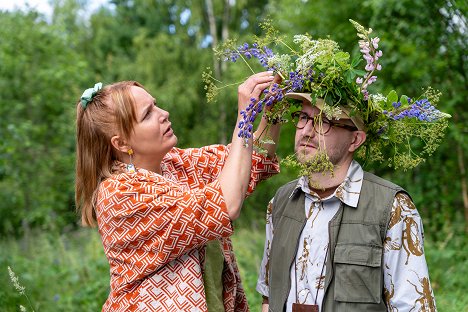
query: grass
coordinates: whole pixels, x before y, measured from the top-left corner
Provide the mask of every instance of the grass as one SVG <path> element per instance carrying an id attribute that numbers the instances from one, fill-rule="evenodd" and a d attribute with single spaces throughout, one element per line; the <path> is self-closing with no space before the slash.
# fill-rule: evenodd
<path id="1" fill-rule="evenodd" d="M 2 287 L 0 289 L 0 310 L 6 312 L 19 311 L 19 305 L 26 307 L 28 311 L 32 311 L 25 297 L 20 295 L 15 289 L 9 279 L 7 267 L 10 266 L 19 278 L 19 282 L 24 288 L 31 301 L 35 311 L 100 311 L 109 290 L 109 280 L 108 265 L 96 230 L 84 230 L 63 235 L 55 235 L 48 233 L 40 233 L 29 238 L 17 239 L 13 238 L 0 240 L 0 279 Z M 430 275 L 439 311 L 453 312 L 468 311 L 468 297 L 464 295 L 468 287 L 466 277 L 468 273 L 468 254 L 466 247 L 467 239 L 465 235 L 453 236 L 442 242 L 434 242 L 426 241 L 426 255 L 430 271 Z M 260 225 L 255 228 L 238 228 L 233 238 L 234 249 L 241 272 L 244 287 L 246 291 L 251 311 L 260 311 L 261 297 L 255 290 L 259 265 L 262 255 L 264 235 L 264 228 Z"/>
<path id="2" fill-rule="evenodd" d="M 0 259 L 0 280 L 4 287 L 0 288 L 0 307 L 3 312 L 17 311 L 20 304 L 32 311 L 25 297 L 18 294 L 9 281 L 7 268 L 9 265 L 19 278 L 19 283 L 26 288 L 25 291 L 31 301 L 35 311 L 100 311 L 109 290 L 109 282 L 108 265 L 98 236 L 95 231 L 84 230 L 63 236 L 47 234 L 38 234 L 32 237 L 19 240 L 11 239 L 0 241 L 1 254 Z"/>

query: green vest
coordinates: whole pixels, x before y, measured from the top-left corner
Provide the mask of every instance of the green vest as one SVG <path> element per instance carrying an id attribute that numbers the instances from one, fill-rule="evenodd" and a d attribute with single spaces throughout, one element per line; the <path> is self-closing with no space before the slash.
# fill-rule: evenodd
<path id="1" fill-rule="evenodd" d="M 395 195 L 399 192 L 405 192 L 401 187 L 365 171 L 357 209 L 343 204 L 329 223 L 328 227 L 329 237 L 329 252 L 326 265 L 326 273 L 322 306 L 322 312 L 359 311 L 387 311 L 383 295 L 383 245 Z M 270 251 L 269 286 L 269 311 L 280 312 L 285 311 L 285 305 L 290 289 L 290 270 L 295 258 L 302 230 L 307 221 L 304 208 L 305 196 L 304 192 L 296 192 L 290 197 L 297 184 L 297 179 L 281 187 L 276 193 L 273 205 L 272 216 L 274 235 Z"/>

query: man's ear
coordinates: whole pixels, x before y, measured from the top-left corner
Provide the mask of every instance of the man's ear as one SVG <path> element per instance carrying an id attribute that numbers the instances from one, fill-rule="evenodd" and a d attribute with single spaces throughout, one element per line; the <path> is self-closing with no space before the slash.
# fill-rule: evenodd
<path id="1" fill-rule="evenodd" d="M 366 133 L 363 131 L 359 130 L 353 132 L 353 139 L 350 144 L 349 149 L 350 152 L 354 152 L 356 150 L 365 142 L 366 138 Z"/>
<path id="2" fill-rule="evenodd" d="M 124 153 L 127 153 L 130 148 L 131 150 L 131 148 L 126 141 L 121 138 L 121 137 L 116 135 L 111 138 L 111 143 L 112 145 L 115 149 Z"/>

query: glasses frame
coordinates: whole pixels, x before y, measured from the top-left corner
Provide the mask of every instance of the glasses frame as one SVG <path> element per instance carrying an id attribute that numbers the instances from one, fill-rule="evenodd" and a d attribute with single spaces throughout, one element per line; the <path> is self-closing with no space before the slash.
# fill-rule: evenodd
<path id="1" fill-rule="evenodd" d="M 322 124 L 326 123 L 330 124 L 330 126 L 327 131 L 326 131 L 322 133 L 316 129 L 316 121 L 314 121 L 321 117 L 311 117 L 306 113 L 302 111 L 296 111 L 291 113 L 291 117 L 294 125 L 297 129 L 304 129 L 308 122 L 311 120 L 314 131 L 319 134 L 324 135 L 328 133 L 331 129 L 333 127 L 337 127 L 345 129 L 351 131 L 358 131 L 358 127 L 348 125 L 322 118 Z M 305 124 L 301 127 L 297 126 L 299 124 L 294 122 L 294 119 L 300 116 L 302 113 L 307 119 Z M 299 118 L 298 121 L 300 120 Z"/>

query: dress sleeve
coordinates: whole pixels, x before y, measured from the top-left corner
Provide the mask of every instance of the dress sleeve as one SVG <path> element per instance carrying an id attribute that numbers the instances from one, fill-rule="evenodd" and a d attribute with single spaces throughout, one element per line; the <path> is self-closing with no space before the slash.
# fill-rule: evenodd
<path id="1" fill-rule="evenodd" d="M 388 228 L 384 246 L 384 294 L 388 311 L 437 311 L 433 292 L 429 279 L 428 269 L 424 253 L 423 230 L 422 220 L 414 204 L 407 194 L 403 193 L 399 193 L 395 197 L 391 213 L 391 217 Z"/>
<path id="2" fill-rule="evenodd" d="M 250 195 L 254 190 L 259 182 L 268 178 L 280 172 L 280 169 L 277 157 L 269 158 L 259 153 L 254 150 L 252 157 L 252 166 L 251 175 L 247 192 L 247 195 Z"/>
<path id="3" fill-rule="evenodd" d="M 192 148 L 185 150 L 191 160 L 193 165 L 199 170 L 198 174 L 202 177 L 205 183 L 209 183 L 216 179 L 221 171 L 227 158 L 229 155 L 230 145 L 211 145 L 200 148 Z M 275 174 L 279 173 L 279 165 L 277 157 L 271 159 L 261 154 L 254 151 L 252 157 L 252 166 L 251 173 L 247 195 L 252 193 L 259 182 L 268 178 Z"/>
<path id="4" fill-rule="evenodd" d="M 137 175 L 129 179 L 108 179 L 102 182 L 100 189 L 96 208 L 99 230 L 101 234 L 105 251 L 109 261 L 121 261 L 120 266 L 125 266 L 124 272 L 130 272 L 132 276 L 123 276 L 123 283 L 140 278 L 157 271 L 160 267 L 177 258 L 192 248 L 204 245 L 207 241 L 230 236 L 233 231 L 219 183 L 215 181 L 200 189 L 194 190 L 181 189 L 178 185 L 160 177 L 151 178 Z M 125 174 L 120 176 L 129 176 Z"/>
<path id="5" fill-rule="evenodd" d="M 263 258 L 261 262 L 259 274 L 256 287 L 256 290 L 263 296 L 269 297 L 269 260 L 271 243 L 273 239 L 273 229 L 272 216 L 273 198 L 268 205 L 266 216 L 266 236 L 264 248 Z"/>

